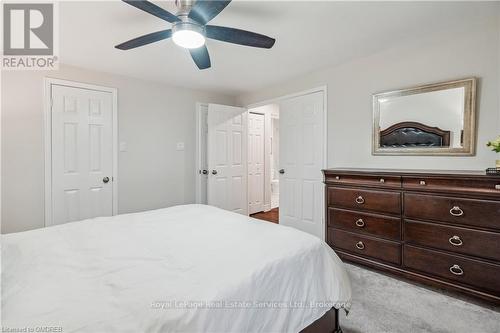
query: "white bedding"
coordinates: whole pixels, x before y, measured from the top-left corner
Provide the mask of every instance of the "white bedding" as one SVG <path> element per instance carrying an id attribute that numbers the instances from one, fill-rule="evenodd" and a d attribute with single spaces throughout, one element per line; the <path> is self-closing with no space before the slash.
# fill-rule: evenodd
<path id="1" fill-rule="evenodd" d="M 52 326 L 65 332 L 297 332 L 314 322 L 333 306 L 349 308 L 351 293 L 349 279 L 341 261 L 324 242 L 303 232 L 203 205 L 186 205 L 140 213 L 93 219 L 20 233 L 2 235 L 2 327 L 7 328 L 32 328 Z M 315 306 L 305 303 L 292 304 L 295 302 L 313 302 Z"/>

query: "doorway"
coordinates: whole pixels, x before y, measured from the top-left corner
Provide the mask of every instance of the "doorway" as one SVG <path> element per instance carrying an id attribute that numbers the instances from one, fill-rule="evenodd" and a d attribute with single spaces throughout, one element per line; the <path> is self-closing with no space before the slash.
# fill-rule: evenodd
<path id="1" fill-rule="evenodd" d="M 279 223 L 279 104 L 273 103 L 255 108 L 250 108 L 249 111 L 248 170 L 249 212 L 252 217 L 275 223 Z"/>
<path id="2" fill-rule="evenodd" d="M 251 105 L 246 109 L 240 108 L 199 104 L 197 114 L 197 143 L 196 194 L 197 202 L 212 204 L 211 198 L 218 197 L 223 202 L 233 202 L 230 210 L 254 217 L 296 228 L 325 240 L 324 201 L 324 190 L 322 169 L 326 168 L 327 134 L 327 92 L 325 86 Z M 208 123 L 210 124 L 210 113 L 214 117 L 223 109 L 230 113 L 232 118 L 223 118 L 232 122 L 232 142 L 237 142 L 238 150 L 232 152 L 223 134 L 214 137 L 216 127 L 208 125 L 208 135 L 205 131 L 204 114 L 208 113 Z M 235 165 L 242 166 L 234 169 L 239 173 L 232 175 L 239 181 L 233 186 L 218 186 L 218 190 L 212 191 L 219 171 L 211 166 L 211 156 L 215 154 Z M 262 136 L 262 130 L 248 126 L 248 117 L 257 119 L 259 123 L 264 116 L 264 172 L 263 177 L 257 166 L 261 167 L 262 162 L 257 162 L 249 151 L 253 149 L 251 140 L 261 142 L 253 137 Z M 220 144 L 210 145 L 210 138 L 220 138 Z M 262 147 L 259 142 L 259 149 L 255 149 L 260 159 Z M 231 154 L 236 154 L 238 160 L 230 161 Z M 264 185 L 264 198 L 262 203 L 262 181 Z M 204 193 L 208 193 L 205 203 Z M 247 202 L 242 206 L 243 198 Z M 203 148 L 208 154 L 202 153 Z M 205 164 L 209 169 L 203 169 Z M 209 161 L 208 165 L 203 158 Z"/>

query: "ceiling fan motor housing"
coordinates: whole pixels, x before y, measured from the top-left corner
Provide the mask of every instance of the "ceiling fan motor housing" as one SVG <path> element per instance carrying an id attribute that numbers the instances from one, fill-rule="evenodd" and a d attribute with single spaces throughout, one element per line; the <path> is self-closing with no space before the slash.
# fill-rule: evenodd
<path id="1" fill-rule="evenodd" d="M 189 13 L 196 2 L 196 0 L 175 0 L 175 4 L 178 9 L 177 16 L 186 16 L 186 18 L 189 14 Z"/>
<path id="2" fill-rule="evenodd" d="M 205 36 L 205 31 L 204 26 L 188 17 L 189 13 L 196 2 L 196 0 L 175 0 L 175 4 L 179 10 L 177 16 L 181 21 L 174 22 L 172 26 L 172 33 L 175 34 L 175 32 L 185 30 L 193 31 Z"/>

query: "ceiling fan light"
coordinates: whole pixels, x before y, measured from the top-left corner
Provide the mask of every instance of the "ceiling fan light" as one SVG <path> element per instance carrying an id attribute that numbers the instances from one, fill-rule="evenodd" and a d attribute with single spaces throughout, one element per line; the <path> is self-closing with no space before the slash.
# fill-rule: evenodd
<path id="1" fill-rule="evenodd" d="M 181 47 L 189 49 L 193 49 L 201 47 L 205 44 L 205 38 L 200 32 L 192 30 L 187 29 L 185 30 L 178 30 L 174 32 L 172 38 L 175 44 Z"/>

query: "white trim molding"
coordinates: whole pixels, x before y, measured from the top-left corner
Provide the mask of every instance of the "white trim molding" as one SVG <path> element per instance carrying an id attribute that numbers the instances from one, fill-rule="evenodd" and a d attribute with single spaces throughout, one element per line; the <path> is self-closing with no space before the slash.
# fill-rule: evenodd
<path id="1" fill-rule="evenodd" d="M 195 185 L 195 203 L 200 204 L 207 204 L 202 199 L 202 181 L 200 172 L 203 168 L 204 163 L 206 165 L 207 161 L 202 161 L 202 155 L 203 148 L 206 153 L 206 146 L 202 148 L 202 136 L 201 132 L 204 127 L 202 113 L 203 112 L 202 107 L 209 109 L 208 108 L 208 103 L 197 102 L 196 105 L 195 120 L 196 124 L 195 143 L 195 176 L 194 174 L 196 180 Z"/>
<path id="2" fill-rule="evenodd" d="M 43 107 L 44 111 L 44 183 L 45 187 L 44 191 L 45 195 L 44 197 L 45 213 L 44 226 L 51 226 L 53 206 L 52 197 L 52 109 L 52 102 L 51 93 L 52 85 L 57 85 L 97 91 L 107 92 L 112 94 L 112 111 L 113 151 L 113 163 L 112 176 L 113 188 L 112 215 L 118 215 L 118 90 L 114 88 L 72 81 L 46 77 L 44 80 L 44 103 Z"/>

